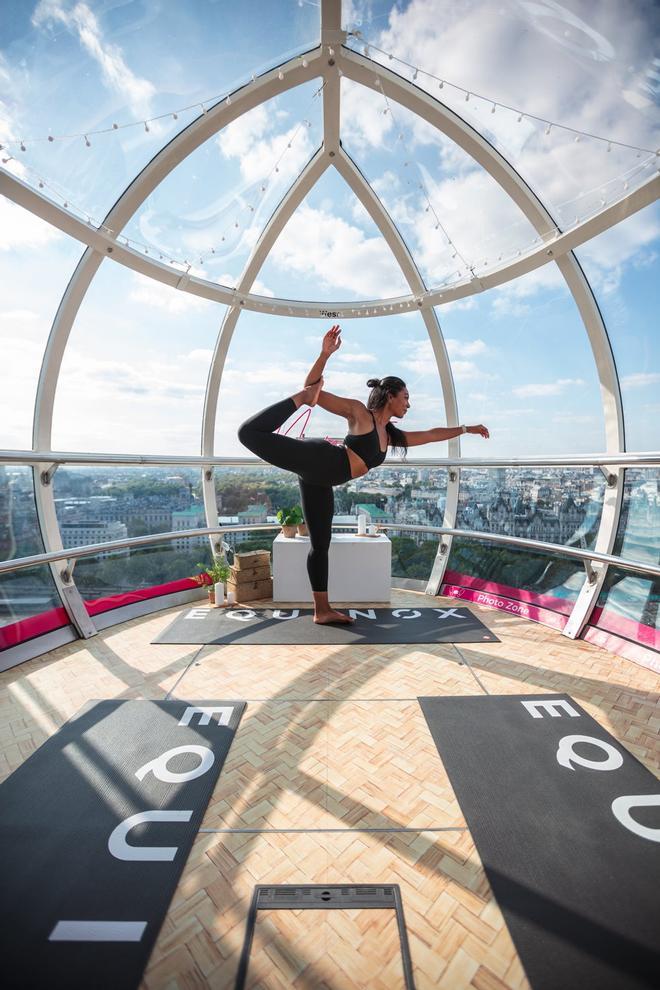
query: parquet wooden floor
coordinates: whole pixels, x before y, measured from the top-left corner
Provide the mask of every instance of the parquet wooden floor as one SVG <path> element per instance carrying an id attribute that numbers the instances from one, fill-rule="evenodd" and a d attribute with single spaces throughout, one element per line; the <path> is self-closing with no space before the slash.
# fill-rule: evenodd
<path id="1" fill-rule="evenodd" d="M 89 700 L 108 698 L 246 699 L 247 707 L 143 979 L 143 990 L 232 989 L 244 936 L 247 912 L 255 883 L 399 883 L 417 988 L 515 990 L 529 986 L 417 702 L 417 696 L 555 692 L 569 693 L 652 771 L 660 776 L 660 700 L 657 674 L 583 642 L 571 642 L 553 630 L 511 615 L 469 606 L 502 642 L 414 647 L 404 645 L 215 647 L 150 644 L 180 609 L 172 609 L 106 630 L 92 640 L 67 645 L 0 675 L 0 779 L 4 778 Z M 259 911 L 247 981 L 250 988 L 315 990 L 386 989 L 404 987 L 397 927 L 393 911 L 356 910 L 348 911 Z M 393 605 L 438 605 L 438 600 L 407 591 L 395 591 Z"/>

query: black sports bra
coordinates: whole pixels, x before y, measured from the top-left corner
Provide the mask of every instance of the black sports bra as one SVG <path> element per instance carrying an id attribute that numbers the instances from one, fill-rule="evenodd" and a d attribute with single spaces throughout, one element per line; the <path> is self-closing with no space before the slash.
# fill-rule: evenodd
<path id="1" fill-rule="evenodd" d="M 383 463 L 387 455 L 387 451 L 382 451 L 380 447 L 380 439 L 373 414 L 370 410 L 374 424 L 373 430 L 368 433 L 359 435 L 348 433 L 345 438 L 344 443 L 362 459 L 369 469 L 376 467 Z"/>

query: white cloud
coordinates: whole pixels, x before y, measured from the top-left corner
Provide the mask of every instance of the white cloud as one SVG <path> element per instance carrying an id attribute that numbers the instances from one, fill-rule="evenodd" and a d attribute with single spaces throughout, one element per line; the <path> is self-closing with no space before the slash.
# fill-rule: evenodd
<path id="1" fill-rule="evenodd" d="M 61 234 L 59 230 L 3 197 L 0 200 L 0 251 L 6 251 L 24 248 L 39 248 L 48 243 L 63 239 L 65 235 Z"/>
<path id="2" fill-rule="evenodd" d="M 77 35 L 81 44 L 90 56 L 99 66 L 103 80 L 108 87 L 124 97 L 137 117 L 145 118 L 151 116 L 151 101 L 156 92 L 156 87 L 148 80 L 138 76 L 127 66 L 120 47 L 107 41 L 104 37 L 101 27 L 94 13 L 86 3 L 78 2 L 72 5 L 56 0 L 40 0 L 32 16 L 32 23 L 36 28 L 54 22 L 63 24 L 68 30 Z"/>
<path id="3" fill-rule="evenodd" d="M 244 183 L 250 184 L 268 178 L 281 184 L 294 179 L 311 157 L 313 149 L 308 128 L 300 121 L 296 121 L 284 131 L 278 131 L 278 115 L 262 105 L 253 109 L 228 125 L 217 137 L 217 144 L 223 156 L 228 159 L 237 158 Z"/>
<path id="4" fill-rule="evenodd" d="M 25 309 L 14 309 L 0 312 L 0 320 L 4 321 L 23 322 L 35 320 L 39 318 L 39 314 L 31 310 Z"/>
<path id="5" fill-rule="evenodd" d="M 128 298 L 130 302 L 138 303 L 173 315 L 203 310 L 214 304 L 209 301 L 187 292 L 180 291 L 169 286 L 151 279 L 145 278 L 133 273 L 133 286 L 130 291 Z"/>
<path id="6" fill-rule="evenodd" d="M 388 137 L 391 141 L 394 123 L 391 113 L 387 111 L 384 95 L 342 78 L 341 97 L 342 131 L 349 150 L 364 151 L 370 148 L 379 148 L 384 146 Z"/>
<path id="7" fill-rule="evenodd" d="M 512 392 L 515 396 L 522 398 L 541 397 L 556 396 L 565 392 L 567 388 L 575 386 L 581 386 L 585 384 L 583 380 L 579 379 L 559 379 L 551 383 L 532 383 L 514 388 Z"/>
<path id="8" fill-rule="evenodd" d="M 489 373 L 483 370 L 470 358 L 488 353 L 488 346 L 480 339 L 463 342 L 449 337 L 445 342 L 450 360 L 450 364 L 453 376 L 456 381 L 464 381 L 476 379 L 486 379 L 494 377 Z M 401 353 L 407 355 L 401 362 L 402 366 L 420 376 L 430 375 L 438 378 L 437 365 L 431 343 L 429 339 L 420 341 L 405 341 L 401 348 Z"/>
<path id="9" fill-rule="evenodd" d="M 284 271 L 315 277 L 324 288 L 340 292 L 351 292 L 363 298 L 383 298 L 407 292 L 407 285 L 383 237 L 366 237 L 363 231 L 336 216 L 303 204 L 286 226 L 272 249 L 271 257 Z"/>
<path id="10" fill-rule="evenodd" d="M 660 383 L 660 372 L 650 372 L 646 373 L 635 373 L 622 376 L 621 383 L 624 388 L 631 389 L 636 389 Z"/>
<path id="11" fill-rule="evenodd" d="M 363 363 L 367 364 L 374 363 L 378 360 L 375 355 L 369 353 L 355 352 L 347 352 L 342 349 L 335 354 L 335 360 L 347 363 Z"/>

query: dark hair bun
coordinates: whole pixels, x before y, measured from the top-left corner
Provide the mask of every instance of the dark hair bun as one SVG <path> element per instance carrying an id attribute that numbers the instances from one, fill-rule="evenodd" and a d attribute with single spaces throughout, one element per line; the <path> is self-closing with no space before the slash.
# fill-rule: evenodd
<path id="1" fill-rule="evenodd" d="M 380 384 L 380 380 L 375 378 L 372 378 L 367 381 L 367 387 L 372 388 L 378 387 Z"/>

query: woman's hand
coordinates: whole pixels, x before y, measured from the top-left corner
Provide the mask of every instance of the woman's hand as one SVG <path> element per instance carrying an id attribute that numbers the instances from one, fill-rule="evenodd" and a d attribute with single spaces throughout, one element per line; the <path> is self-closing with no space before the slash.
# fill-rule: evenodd
<path id="1" fill-rule="evenodd" d="M 466 432 L 471 434 L 480 435 L 487 440 L 489 437 L 489 430 L 482 424 L 477 425 L 473 425 L 466 428 Z"/>
<path id="2" fill-rule="evenodd" d="M 322 345 L 322 353 L 328 357 L 336 351 L 341 346 L 341 329 L 339 325 L 335 325 L 324 335 Z"/>

